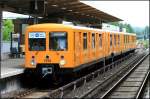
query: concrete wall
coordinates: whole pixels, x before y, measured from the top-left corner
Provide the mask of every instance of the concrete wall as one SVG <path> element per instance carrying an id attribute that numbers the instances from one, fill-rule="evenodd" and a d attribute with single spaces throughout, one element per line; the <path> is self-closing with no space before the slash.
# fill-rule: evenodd
<path id="1" fill-rule="evenodd" d="M 1 44 L 1 60 L 4 60 L 9 58 L 10 50 L 10 41 L 2 41 Z M 13 40 L 13 45 L 11 46 L 18 48 L 18 42 L 14 42 Z"/>

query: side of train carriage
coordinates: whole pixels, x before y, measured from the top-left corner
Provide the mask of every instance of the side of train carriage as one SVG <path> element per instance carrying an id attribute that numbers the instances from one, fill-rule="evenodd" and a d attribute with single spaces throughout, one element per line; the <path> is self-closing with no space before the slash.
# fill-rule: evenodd
<path id="1" fill-rule="evenodd" d="M 74 73 L 79 71 L 80 72 L 84 69 L 88 68 L 93 66 L 89 64 L 97 63 L 106 59 L 110 57 L 119 55 L 123 53 L 131 52 L 135 52 L 134 51 L 136 47 L 136 36 L 135 34 L 119 32 L 107 31 L 102 30 L 98 29 L 87 28 L 85 27 L 71 26 L 59 24 L 39 24 L 30 26 L 26 29 L 25 42 L 25 66 L 26 70 L 30 70 L 33 72 L 35 72 L 41 76 L 48 74 L 53 75 Z"/>

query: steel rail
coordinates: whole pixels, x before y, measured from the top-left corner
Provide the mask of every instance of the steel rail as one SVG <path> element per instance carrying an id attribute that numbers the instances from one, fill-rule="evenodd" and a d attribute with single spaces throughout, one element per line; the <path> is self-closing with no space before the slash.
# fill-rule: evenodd
<path id="1" fill-rule="evenodd" d="M 78 98 L 83 98 L 90 94 L 91 93 L 98 87 L 101 85 L 102 85 L 106 82 L 112 77 L 117 75 L 118 77 L 118 73 L 119 75 L 123 72 L 120 71 L 117 72 L 112 75 L 110 75 L 112 76 L 108 78 L 97 86 L 96 86 L 92 89 L 87 92 Z M 128 66 L 128 68 L 135 63 L 135 61 L 139 60 L 141 57 L 144 57 L 140 55 L 136 57 L 138 58 L 136 59 L 134 59 L 133 62 L 132 62 L 128 64 L 122 68 L 122 71 L 126 70 L 127 68 Z M 117 77 L 114 78 L 112 79 L 114 79 Z"/>
<path id="2" fill-rule="evenodd" d="M 121 76 L 121 79 L 114 84 L 116 85 L 114 85 L 99 98 L 106 98 L 107 95 L 108 97 L 108 93 L 109 95 L 112 91 L 112 90 L 116 88 L 118 84 L 119 85 L 130 73 L 131 75 L 131 73 L 136 67 L 140 65 L 149 54 L 147 54 L 141 59 L 139 60 L 141 61 L 137 61 L 139 62 L 135 64 L 122 78 Z"/>
<path id="3" fill-rule="evenodd" d="M 141 86 L 140 87 L 140 88 L 136 96 L 136 99 L 139 99 L 142 93 L 142 89 L 143 90 L 145 85 L 148 80 L 149 76 L 149 71 L 148 71 Z"/>

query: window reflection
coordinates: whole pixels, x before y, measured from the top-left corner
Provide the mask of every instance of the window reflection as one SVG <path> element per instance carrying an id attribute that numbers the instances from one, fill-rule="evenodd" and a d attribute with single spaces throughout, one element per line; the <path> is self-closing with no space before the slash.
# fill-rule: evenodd
<path id="1" fill-rule="evenodd" d="M 67 50 L 67 33 L 65 32 L 52 32 L 48 35 L 51 35 L 48 37 L 50 37 L 49 42 L 50 46 L 49 44 L 50 47 L 50 50 L 58 51 L 62 51 Z"/>

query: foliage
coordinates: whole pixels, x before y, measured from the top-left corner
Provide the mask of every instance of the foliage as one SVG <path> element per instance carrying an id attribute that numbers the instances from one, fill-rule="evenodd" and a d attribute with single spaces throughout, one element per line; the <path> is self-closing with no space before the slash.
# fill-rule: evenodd
<path id="1" fill-rule="evenodd" d="M 13 32 L 14 32 L 14 27 L 13 23 L 11 19 L 5 19 L 7 20 L 3 20 L 3 26 L 2 30 L 3 36 L 3 40 L 8 41 L 10 40 L 10 33 Z"/>
<path id="2" fill-rule="evenodd" d="M 113 25 L 118 26 L 121 28 L 126 28 L 126 32 L 130 33 L 134 33 L 134 31 L 133 27 L 129 24 L 125 23 L 125 24 L 117 22 L 110 22 L 109 24 Z"/>
<path id="3" fill-rule="evenodd" d="M 144 35 L 143 33 L 144 36 L 144 39 L 148 39 L 150 34 L 149 33 L 150 31 L 150 27 L 148 26 L 146 26 L 143 31 Z"/>
<path id="4" fill-rule="evenodd" d="M 124 28 L 126 28 L 126 31 L 129 33 L 134 33 L 134 31 L 131 25 L 129 24 L 124 24 Z"/>

